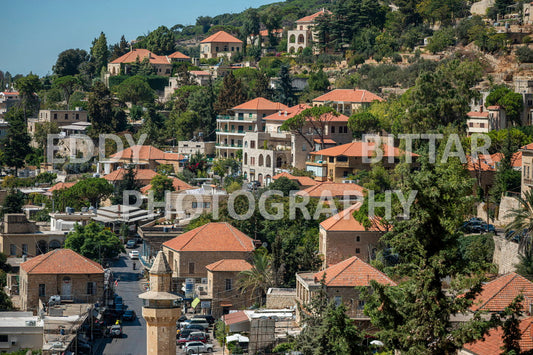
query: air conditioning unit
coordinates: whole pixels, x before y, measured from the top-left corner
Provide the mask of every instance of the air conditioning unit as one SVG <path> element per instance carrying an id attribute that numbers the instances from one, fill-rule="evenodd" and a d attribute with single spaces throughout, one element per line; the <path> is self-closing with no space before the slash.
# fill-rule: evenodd
<path id="1" fill-rule="evenodd" d="M 208 283 L 207 278 L 201 278 L 201 283 L 203 284 L 207 284 Z"/>

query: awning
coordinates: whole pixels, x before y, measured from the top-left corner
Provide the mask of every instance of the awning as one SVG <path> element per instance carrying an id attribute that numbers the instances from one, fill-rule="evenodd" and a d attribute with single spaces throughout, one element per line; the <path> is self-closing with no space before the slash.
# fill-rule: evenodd
<path id="1" fill-rule="evenodd" d="M 233 341 L 237 341 L 241 343 L 245 343 L 249 342 L 249 338 L 245 336 L 238 334 L 234 334 L 226 337 L 226 342 L 228 343 Z"/>
<path id="2" fill-rule="evenodd" d="M 233 305 L 232 303 L 221 301 L 220 303 L 220 307 L 232 307 Z"/>

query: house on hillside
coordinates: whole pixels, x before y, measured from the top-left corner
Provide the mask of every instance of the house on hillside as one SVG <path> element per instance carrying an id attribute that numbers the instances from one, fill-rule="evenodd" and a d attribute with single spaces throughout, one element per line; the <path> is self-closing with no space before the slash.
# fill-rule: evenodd
<path id="1" fill-rule="evenodd" d="M 59 295 L 62 300 L 78 303 L 91 303 L 102 302 L 104 295 L 104 270 L 101 265 L 69 249 L 57 249 L 28 260 L 20 265 L 19 288 L 22 310 L 37 312 L 40 300 L 46 305 L 51 296 Z"/>
<path id="2" fill-rule="evenodd" d="M 326 14 L 329 14 L 330 12 L 324 9 L 323 9 L 313 14 L 299 19 L 295 23 L 295 29 L 287 31 L 287 52 L 292 54 L 297 53 L 301 53 L 305 47 L 313 47 L 313 46 L 317 39 L 316 31 L 314 31 L 314 26 L 315 28 L 317 18 Z"/>
<path id="3" fill-rule="evenodd" d="M 507 121 L 505 111 L 501 106 L 496 105 L 494 106 L 488 106 L 487 111 L 483 111 L 483 106 L 481 106 L 480 111 L 472 111 L 467 114 L 468 118 L 466 122 L 467 126 L 467 134 L 471 135 L 475 133 L 487 133 L 493 130 L 499 130 L 507 128 Z"/>
<path id="4" fill-rule="evenodd" d="M 280 178 L 284 177 L 290 180 L 295 182 L 303 189 L 305 189 L 313 186 L 318 184 L 320 183 L 310 177 L 306 176 L 294 176 L 287 172 L 282 172 L 272 177 L 273 182 L 274 181 Z"/>
<path id="5" fill-rule="evenodd" d="M 521 193 L 524 197 L 525 192 L 531 190 L 533 186 L 533 143 L 524 146 L 519 150 L 522 154 L 521 168 L 522 170 L 521 189 Z"/>
<path id="6" fill-rule="evenodd" d="M 227 223 L 218 222 L 220 223 L 209 223 L 182 234 L 162 244 L 162 248 L 172 269 L 175 289 L 181 289 L 181 284 L 187 279 L 194 279 L 196 283 L 201 283 L 202 278 L 207 278 L 207 271 L 206 266 L 224 259 L 242 259 L 246 260 L 250 258 L 256 246 L 256 242 L 251 238 L 236 228 Z"/>
<path id="7" fill-rule="evenodd" d="M 160 165 L 165 164 L 172 165 L 175 173 L 181 172 L 186 158 L 182 155 L 177 153 L 165 152 L 159 149 L 149 145 L 134 145 L 111 155 L 109 159 L 98 163 L 97 171 L 99 172 L 102 167 L 104 174 L 109 174 L 114 171 L 119 167 L 123 167 L 133 165 L 140 169 L 150 169 L 155 170 Z"/>
<path id="8" fill-rule="evenodd" d="M 381 236 L 388 231 L 386 226 L 381 223 L 377 217 L 372 218 L 370 227 L 366 228 L 354 218 L 353 213 L 361 207 L 361 203 L 357 203 L 320 223 L 319 232 L 319 253 L 322 257 L 323 261 L 323 268 L 329 267 L 353 256 L 356 256 L 367 263 L 374 258 L 376 254 Z"/>
<path id="9" fill-rule="evenodd" d="M 143 186 L 150 185 L 151 181 L 157 174 L 154 170 L 150 169 L 144 169 L 134 168 L 133 171 L 135 176 L 135 180 L 139 185 Z M 124 178 L 128 170 L 123 168 L 118 168 L 109 174 L 108 174 L 103 177 L 105 179 L 110 183 L 115 186 L 125 179 Z"/>
<path id="10" fill-rule="evenodd" d="M 343 203 L 351 205 L 363 200 L 365 189 L 361 186 L 353 183 L 318 182 L 318 184 L 311 186 L 296 193 L 297 196 L 308 196 L 312 198 L 321 198 L 330 200 L 332 199 L 336 199 Z"/>
<path id="11" fill-rule="evenodd" d="M 364 314 L 364 301 L 359 299 L 359 291 L 355 288 L 359 286 L 369 287 L 371 279 L 383 285 L 396 286 L 396 283 L 383 273 L 355 256 L 350 258 L 338 263 L 318 272 L 304 272 L 296 274 L 296 285 L 297 301 L 302 304 L 310 303 L 322 286 L 329 299 L 333 301 L 339 306 L 342 302 L 345 306 L 347 315 L 356 321 L 369 324 L 369 317 Z M 302 316 L 297 312 L 297 321 Z"/>
<path id="12" fill-rule="evenodd" d="M 373 93 L 366 90 L 356 89 L 335 89 L 312 100 L 312 107 L 325 106 L 329 106 L 333 108 L 337 111 L 348 116 L 350 116 L 361 107 L 366 107 L 375 101 L 384 101 L 384 99 Z"/>
<path id="13" fill-rule="evenodd" d="M 21 96 L 19 92 L 13 91 L 7 91 L 3 92 L 0 92 L 0 118 L 3 118 L 5 113 L 12 107 L 21 101 Z"/>
<path id="14" fill-rule="evenodd" d="M 208 37 L 200 42 L 200 59 L 206 59 L 222 57 L 227 57 L 228 59 L 237 54 L 242 53 L 243 47 L 243 42 L 237 38 L 224 31 L 220 31 Z"/>
<path id="15" fill-rule="evenodd" d="M 141 62 L 147 58 L 154 69 L 156 75 L 165 76 L 170 76 L 172 69 L 172 58 L 157 55 L 146 49 L 137 48 L 139 49 L 134 49 L 120 57 L 108 63 L 107 70 L 109 75 L 113 76 L 125 74 L 129 74 L 133 65 Z M 180 57 L 177 54 L 176 57 Z"/>

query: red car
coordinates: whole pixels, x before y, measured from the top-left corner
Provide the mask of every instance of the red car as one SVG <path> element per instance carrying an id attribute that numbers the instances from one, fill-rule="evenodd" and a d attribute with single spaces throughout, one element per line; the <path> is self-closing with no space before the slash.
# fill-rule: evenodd
<path id="1" fill-rule="evenodd" d="M 204 333 L 202 332 L 193 332 L 195 333 L 191 333 L 188 337 L 184 338 L 179 338 L 176 342 L 177 345 L 182 346 L 186 344 L 188 342 L 195 341 L 199 341 L 205 343 L 207 343 L 208 339 Z"/>

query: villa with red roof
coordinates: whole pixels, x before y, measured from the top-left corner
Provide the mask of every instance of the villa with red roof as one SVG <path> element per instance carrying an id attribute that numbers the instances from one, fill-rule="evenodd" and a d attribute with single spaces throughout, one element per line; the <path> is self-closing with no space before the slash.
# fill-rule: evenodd
<path id="1" fill-rule="evenodd" d="M 498 130 L 507 128 L 507 122 L 505 110 L 500 106 L 495 105 L 487 107 L 487 111 L 483 111 L 483 106 L 480 107 L 480 111 L 472 111 L 467 114 L 468 117 L 466 122 L 467 126 L 467 134 L 470 135 L 476 133 L 487 133 L 493 130 Z"/>
<path id="2" fill-rule="evenodd" d="M 216 145 L 217 156 L 226 158 L 229 157 L 234 157 L 237 150 L 243 149 L 243 138 L 247 132 L 261 132 L 265 129 L 263 119 L 267 116 L 279 111 L 288 109 L 288 107 L 280 103 L 271 101 L 261 97 L 259 97 L 231 108 L 232 115 L 218 115 L 217 120 Z"/>
<path id="3" fill-rule="evenodd" d="M 162 248 L 173 271 L 173 278 L 177 280 L 180 289 L 183 281 L 187 278 L 195 278 L 199 284 L 200 280 L 207 277 L 207 266 L 223 259 L 249 259 L 255 249 L 255 241 L 251 238 L 230 224 L 222 222 L 216 223 L 209 223 L 191 230 L 163 243 Z"/>
<path id="4" fill-rule="evenodd" d="M 381 236 L 388 231 L 388 226 L 382 224 L 377 217 L 370 219 L 368 227 L 362 224 L 354 218 L 353 213 L 360 208 L 361 203 L 357 203 L 320 223 L 319 232 L 319 254 L 322 255 L 324 268 L 338 263 L 350 257 L 355 256 L 367 262 L 375 255 Z"/>
<path id="5" fill-rule="evenodd" d="M 248 289 L 244 294 L 240 290 L 239 282 L 241 278 L 240 272 L 252 269 L 252 265 L 247 261 L 243 259 L 223 259 L 206 266 L 207 272 L 207 289 L 203 292 L 198 292 L 201 300 L 211 301 L 211 308 L 206 311 L 211 314 L 216 318 L 229 313 L 229 309 L 240 309 L 252 306 L 256 300 Z"/>
<path id="6" fill-rule="evenodd" d="M 133 171 L 135 175 L 135 180 L 142 186 L 151 184 L 151 179 L 158 175 L 154 170 L 150 169 L 146 169 L 134 168 Z M 123 168 L 119 168 L 104 176 L 107 181 L 114 185 L 124 180 L 124 177 L 127 171 L 128 170 Z"/>
<path id="7" fill-rule="evenodd" d="M 207 59 L 213 58 L 224 57 L 230 58 L 234 55 L 242 52 L 243 48 L 243 42 L 237 38 L 224 31 L 220 31 L 208 37 L 200 42 L 200 58 Z"/>
<path id="8" fill-rule="evenodd" d="M 287 52 L 293 54 L 302 52 L 304 48 L 308 47 L 312 47 L 317 38 L 314 30 L 315 22 L 318 17 L 323 16 L 330 13 L 328 10 L 322 9 L 321 10 L 308 16 L 298 19 L 295 23 L 295 29 L 289 30 L 287 34 L 288 38 L 287 48 Z"/>
<path id="9" fill-rule="evenodd" d="M 369 91 L 360 89 L 335 89 L 312 100 L 313 107 L 327 105 L 332 107 L 338 111 L 349 116 L 354 112 L 361 107 L 365 107 L 375 101 L 384 101 L 384 99 L 377 95 Z"/>
<path id="10" fill-rule="evenodd" d="M 306 176 L 294 176 L 287 172 L 283 172 L 271 177 L 274 181 L 280 178 L 284 177 L 296 182 L 298 185 L 305 189 L 318 184 L 320 183 L 316 181 L 310 177 Z"/>
<path id="11" fill-rule="evenodd" d="M 131 70 L 131 66 L 136 63 L 148 59 L 149 63 L 155 68 L 156 75 L 167 76 L 171 76 L 172 65 L 172 61 L 178 59 L 177 57 L 183 58 L 184 55 L 178 52 L 172 54 L 173 58 L 157 55 L 146 49 L 137 48 L 139 49 L 134 49 L 120 57 L 110 62 L 107 67 L 108 73 L 112 76 L 126 74 Z"/>
<path id="12" fill-rule="evenodd" d="M 317 180 L 340 182 L 346 179 L 351 175 L 356 173 L 361 170 L 370 170 L 371 166 L 371 161 L 381 149 L 382 157 L 380 161 L 386 169 L 390 169 L 394 168 L 402 156 L 408 156 L 414 164 L 416 162 L 417 154 L 410 152 L 406 152 L 398 148 L 384 144 L 376 148 L 375 142 L 369 142 L 358 141 L 317 151 L 310 153 L 311 157 L 310 161 L 306 162 L 306 170 L 313 172 Z"/>
<path id="13" fill-rule="evenodd" d="M 181 180 L 175 177 L 170 177 L 171 181 L 172 179 L 172 184 L 174 188 L 174 191 L 181 191 L 194 188 L 192 186 Z M 148 184 L 140 189 L 141 194 L 147 194 L 152 189 L 152 185 Z"/>
<path id="14" fill-rule="evenodd" d="M 361 286 L 366 287 L 370 286 L 370 281 L 373 280 L 381 284 L 391 286 L 396 286 L 395 282 L 383 273 L 357 257 L 354 256 L 318 272 L 305 272 L 296 274 L 296 298 L 298 302 L 303 304 L 311 302 L 312 298 L 321 287 L 323 282 L 327 296 L 338 305 L 344 303 L 349 317 L 358 321 L 367 321 L 370 319 L 363 314 L 364 302 L 359 299 L 359 292 L 356 287 Z"/>
<path id="15" fill-rule="evenodd" d="M 492 312 L 503 312 L 519 294 L 523 294 L 524 298 L 522 304 L 522 309 L 525 314 L 531 315 L 531 305 L 533 305 L 533 283 L 524 277 L 514 272 L 510 272 L 484 284 L 481 292 L 475 299 L 470 309 L 475 312 L 483 311 Z"/>
<path id="16" fill-rule="evenodd" d="M 107 160 L 99 162 L 98 169 L 102 163 L 105 174 L 109 174 L 119 167 L 123 167 L 126 165 L 134 165 L 139 168 L 146 169 L 150 169 L 154 170 L 158 166 L 163 164 L 168 165 L 172 165 L 176 174 L 183 169 L 184 156 L 178 153 L 164 152 L 157 148 L 150 145 L 136 145 L 127 148 L 114 154 Z"/>
<path id="17" fill-rule="evenodd" d="M 69 249 L 56 249 L 44 254 L 40 255 L 20 264 L 19 287 L 21 302 L 21 310 L 37 312 L 40 300 L 46 305 L 51 296 L 59 295 L 62 300 L 78 303 L 94 303 L 103 301 L 104 291 L 104 270 L 101 265 Z"/>

